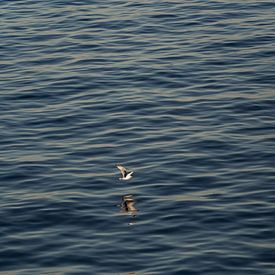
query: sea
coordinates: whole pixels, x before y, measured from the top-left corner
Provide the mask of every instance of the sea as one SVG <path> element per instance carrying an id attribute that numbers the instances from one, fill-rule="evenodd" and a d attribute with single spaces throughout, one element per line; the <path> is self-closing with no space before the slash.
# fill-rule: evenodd
<path id="1" fill-rule="evenodd" d="M 265 275 L 275 275 L 275 2 L 271 0 L 138 0 L 50 0 L 8 0 L 0 2 L 0 275 Z M 126 169 L 135 172 L 130 180 L 118 180 L 121 176 L 116 164 L 123 165 Z"/>

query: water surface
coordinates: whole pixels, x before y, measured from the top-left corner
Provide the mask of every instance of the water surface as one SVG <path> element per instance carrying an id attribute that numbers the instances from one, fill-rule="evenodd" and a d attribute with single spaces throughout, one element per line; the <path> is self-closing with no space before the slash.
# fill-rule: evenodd
<path id="1" fill-rule="evenodd" d="M 183 1 L 174 0 L 106 1 L 26 1 L 1 1 L 0 48 L 1 61 L 0 124 L 0 234 L 0 274 L 7 275 L 49 274 L 150 275 L 275 274 L 274 196 L 275 166 L 275 101 L 274 94 L 275 42 L 274 1 Z M 121 163 L 136 172 L 130 181 L 120 181 L 116 163 Z M 123 196 L 131 196 L 138 211 L 134 215 L 121 207 Z"/>

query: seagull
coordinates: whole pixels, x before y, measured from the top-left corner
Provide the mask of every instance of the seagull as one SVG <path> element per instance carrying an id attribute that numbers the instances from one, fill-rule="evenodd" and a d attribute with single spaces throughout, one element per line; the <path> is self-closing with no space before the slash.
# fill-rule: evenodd
<path id="1" fill-rule="evenodd" d="M 128 180 L 132 178 L 132 174 L 135 172 L 131 171 L 127 171 L 122 165 L 117 164 L 116 166 L 120 171 L 122 175 L 122 178 L 118 178 L 121 180 Z"/>

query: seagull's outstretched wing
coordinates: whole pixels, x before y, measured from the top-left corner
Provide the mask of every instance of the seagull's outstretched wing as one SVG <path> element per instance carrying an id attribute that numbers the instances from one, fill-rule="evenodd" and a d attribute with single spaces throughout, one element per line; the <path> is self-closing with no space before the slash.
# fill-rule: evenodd
<path id="1" fill-rule="evenodd" d="M 122 166 L 120 165 L 116 165 L 116 166 L 120 171 L 122 175 L 123 178 L 126 177 L 127 173 L 126 169 Z"/>

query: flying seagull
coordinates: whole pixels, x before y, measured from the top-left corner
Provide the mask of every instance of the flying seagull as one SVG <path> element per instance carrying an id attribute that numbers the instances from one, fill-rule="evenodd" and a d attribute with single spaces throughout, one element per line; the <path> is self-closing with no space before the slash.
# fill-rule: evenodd
<path id="1" fill-rule="evenodd" d="M 118 178 L 121 180 L 128 180 L 132 178 L 133 171 L 128 171 L 121 165 L 117 164 L 116 166 L 120 171 L 122 175 L 122 178 Z"/>

